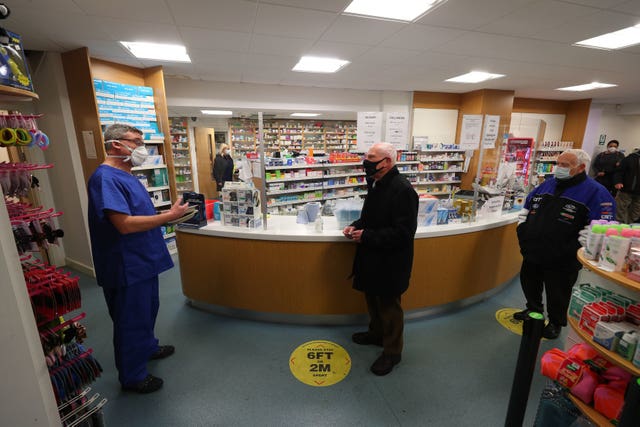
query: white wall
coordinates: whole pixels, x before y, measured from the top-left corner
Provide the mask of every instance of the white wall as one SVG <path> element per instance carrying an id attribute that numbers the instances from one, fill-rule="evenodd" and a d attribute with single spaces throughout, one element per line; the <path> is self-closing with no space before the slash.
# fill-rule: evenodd
<path id="1" fill-rule="evenodd" d="M 242 83 L 228 83 L 186 80 L 166 78 L 165 83 L 167 103 L 169 107 L 193 107 L 250 109 L 257 111 L 277 110 L 331 112 L 386 111 L 410 112 L 412 92 L 339 89 Z"/>
<path id="2" fill-rule="evenodd" d="M 622 108 L 620 112 L 616 105 L 606 104 L 596 104 L 591 107 L 587 128 L 593 127 L 593 135 L 590 135 L 589 141 L 595 152 L 603 150 L 605 146 L 598 146 L 598 140 L 600 135 L 606 135 L 606 142 L 615 139 L 619 141 L 620 146 L 627 154 L 637 148 L 640 148 L 640 112 L 637 114 L 628 114 Z M 588 138 L 585 134 L 585 144 Z M 591 112 L 594 113 L 592 118 Z"/>
<path id="3" fill-rule="evenodd" d="M 526 113 L 512 113 L 509 132 L 516 137 L 523 137 L 536 138 L 537 134 L 539 121 L 542 120 L 546 123 L 546 127 L 543 139 L 545 141 L 561 141 L 565 118 L 565 114 L 548 114 Z"/>
<path id="4" fill-rule="evenodd" d="M 458 113 L 458 109 L 429 109 L 417 108 L 413 110 L 413 117 L 412 136 L 429 136 L 429 143 L 436 144 L 454 144 L 457 129 Z"/>
<path id="5" fill-rule="evenodd" d="M 60 55 L 56 53 L 47 53 L 40 65 L 35 71 L 33 77 L 40 99 L 35 105 L 37 112 L 45 114 L 38 122 L 39 127 L 49 136 L 51 143 L 46 151 L 39 153 L 47 163 L 54 163 L 54 168 L 48 172 L 50 187 L 42 193 L 47 199 L 46 207 L 53 207 L 64 213 L 57 221 L 66 234 L 62 240 L 67 264 L 86 273 L 93 274 L 93 266 L 91 256 L 87 218 L 87 197 L 80 158 Z M 57 260 L 58 265 L 63 263 Z"/>

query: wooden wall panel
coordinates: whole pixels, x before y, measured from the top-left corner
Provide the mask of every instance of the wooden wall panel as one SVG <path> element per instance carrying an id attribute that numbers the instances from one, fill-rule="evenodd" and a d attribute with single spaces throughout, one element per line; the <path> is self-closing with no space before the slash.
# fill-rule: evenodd
<path id="1" fill-rule="evenodd" d="M 142 86 L 146 85 L 145 81 L 144 70 L 142 69 L 93 58 L 91 58 L 90 61 L 92 74 L 94 78 L 121 83 L 134 85 L 138 86 Z"/>
<path id="2" fill-rule="evenodd" d="M 61 56 L 74 123 L 77 141 L 86 182 L 97 167 L 104 161 L 105 155 L 104 147 L 93 83 L 93 78 L 90 60 L 87 48 L 81 48 L 63 53 Z M 94 136 L 94 143 L 97 159 L 89 159 L 86 153 L 85 146 L 83 142 L 82 131 L 92 131 Z"/>
<path id="3" fill-rule="evenodd" d="M 567 110 L 564 129 L 563 128 L 562 139 L 564 141 L 573 141 L 574 143 L 573 148 L 582 148 L 585 133 L 588 120 L 589 112 L 591 103 L 591 99 L 584 99 L 582 100 L 570 101 Z"/>
<path id="4" fill-rule="evenodd" d="M 461 94 L 434 92 L 414 92 L 413 97 L 413 108 L 443 109 L 459 109 L 461 100 Z"/>
<path id="5" fill-rule="evenodd" d="M 566 114 L 568 106 L 568 101 L 527 98 L 515 98 L 513 104 L 513 112 L 520 113 L 554 114 Z"/>

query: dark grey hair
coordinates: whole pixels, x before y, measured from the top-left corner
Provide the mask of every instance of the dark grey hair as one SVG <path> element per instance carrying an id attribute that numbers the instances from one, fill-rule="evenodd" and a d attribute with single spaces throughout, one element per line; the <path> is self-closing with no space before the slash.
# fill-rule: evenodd
<path id="1" fill-rule="evenodd" d="M 143 132 L 137 128 L 129 125 L 123 124 L 112 124 L 106 128 L 104 132 L 105 150 L 108 152 L 111 148 L 111 143 L 107 141 L 117 140 L 123 137 L 126 133 L 130 132 L 138 134 L 142 137 Z"/>

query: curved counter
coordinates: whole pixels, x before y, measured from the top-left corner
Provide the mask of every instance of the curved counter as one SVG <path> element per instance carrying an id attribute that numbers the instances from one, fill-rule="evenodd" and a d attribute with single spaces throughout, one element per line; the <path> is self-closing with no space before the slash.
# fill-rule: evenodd
<path id="1" fill-rule="evenodd" d="M 177 236 L 183 292 L 193 306 L 220 313 L 262 320 L 294 323 L 333 324 L 360 321 L 366 318 L 366 307 L 362 293 L 352 290 L 350 276 L 356 243 L 343 237 L 334 217 L 323 217 L 324 229 L 322 233 L 315 232 L 313 226 L 296 224 L 295 217 L 270 216 L 267 229 L 245 229 L 221 226 L 217 221 L 199 229 L 178 228 Z M 430 315 L 484 299 L 495 292 L 517 275 L 522 262 L 515 231 L 517 214 L 509 214 L 494 220 L 484 220 L 468 224 L 453 224 L 417 228 L 413 269 L 409 288 L 402 298 L 402 304 L 408 318 Z"/>

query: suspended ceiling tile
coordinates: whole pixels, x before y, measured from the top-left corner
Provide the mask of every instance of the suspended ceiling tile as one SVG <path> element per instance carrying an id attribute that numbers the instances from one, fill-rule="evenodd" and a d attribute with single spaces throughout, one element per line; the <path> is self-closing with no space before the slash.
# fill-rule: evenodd
<path id="1" fill-rule="evenodd" d="M 640 17 L 640 3 L 636 0 L 626 0 L 628 1 L 616 2 L 621 4 L 617 4 L 611 7 L 612 10 L 629 13 L 635 15 L 636 17 Z"/>
<path id="2" fill-rule="evenodd" d="M 534 3 L 539 0 L 485 0 L 481 1 L 475 0 L 449 0 L 427 14 L 417 22 L 421 24 L 452 28 L 472 30 L 486 25 L 505 15 L 531 3 Z"/>
<path id="3" fill-rule="evenodd" d="M 90 15 L 117 18 L 125 18 L 133 21 L 160 24 L 174 24 L 172 14 L 164 2 L 160 2 L 156 0 L 111 0 L 107 1 L 101 0 L 74 0 L 74 2 L 85 14 Z"/>
<path id="4" fill-rule="evenodd" d="M 183 26 L 178 29 L 188 50 L 193 49 L 227 50 L 231 51 L 242 52 L 248 51 L 249 45 L 251 38 L 251 34 L 247 32 L 223 31 Z"/>
<path id="5" fill-rule="evenodd" d="M 361 44 L 343 43 L 320 40 L 304 54 L 312 56 L 331 57 L 352 61 L 363 54 L 371 48 L 371 46 Z"/>
<path id="6" fill-rule="evenodd" d="M 322 41 L 357 43 L 374 46 L 396 33 L 409 24 L 397 22 L 349 16 L 340 16 L 335 21 L 322 36 Z"/>
<path id="7" fill-rule="evenodd" d="M 108 35 L 110 40 L 121 41 L 146 42 L 173 44 L 183 44 L 183 41 L 175 25 L 159 25 L 146 22 L 139 22 L 109 18 L 103 18 L 101 26 Z"/>
<path id="8" fill-rule="evenodd" d="M 203 67 L 205 64 L 215 65 L 223 63 L 232 66 L 243 66 L 246 62 L 246 54 L 244 53 L 221 50 L 197 49 L 190 49 L 189 53 L 193 63 Z"/>
<path id="9" fill-rule="evenodd" d="M 297 7 L 314 10 L 325 11 L 340 13 L 347 7 L 351 0 L 324 0 L 320 1 L 316 0 L 261 0 L 260 4 L 272 4 L 277 5 Z"/>
<path id="10" fill-rule="evenodd" d="M 595 37 L 610 32 L 616 31 L 626 27 L 633 26 L 640 22 L 640 18 L 618 12 L 602 11 L 598 11 L 580 19 L 572 21 L 570 26 L 565 22 L 535 33 L 533 37 L 540 39 L 572 44 L 579 41 Z"/>
<path id="11" fill-rule="evenodd" d="M 461 30 L 438 27 L 416 24 L 411 24 L 392 35 L 381 42 L 381 46 L 387 47 L 423 50 L 427 50 L 465 34 L 465 32 Z"/>
<path id="12" fill-rule="evenodd" d="M 307 52 L 312 47 L 314 43 L 312 40 L 306 39 L 275 36 L 255 33 L 252 38 L 249 50 L 252 53 L 271 54 L 284 55 L 301 56 Z"/>
<path id="13" fill-rule="evenodd" d="M 257 5 L 257 3 L 243 0 L 166 0 L 173 14 L 176 24 L 180 26 L 200 27 L 205 29 L 250 32 L 253 28 Z"/>
<path id="14" fill-rule="evenodd" d="M 356 59 L 358 62 L 362 62 L 370 64 L 399 64 L 404 63 L 422 52 L 419 51 L 395 48 L 381 47 L 374 47 Z"/>
<path id="15" fill-rule="evenodd" d="M 326 12 L 259 3 L 254 31 L 256 33 L 310 39 L 315 39 L 322 34 L 336 17 L 335 13 Z"/>

